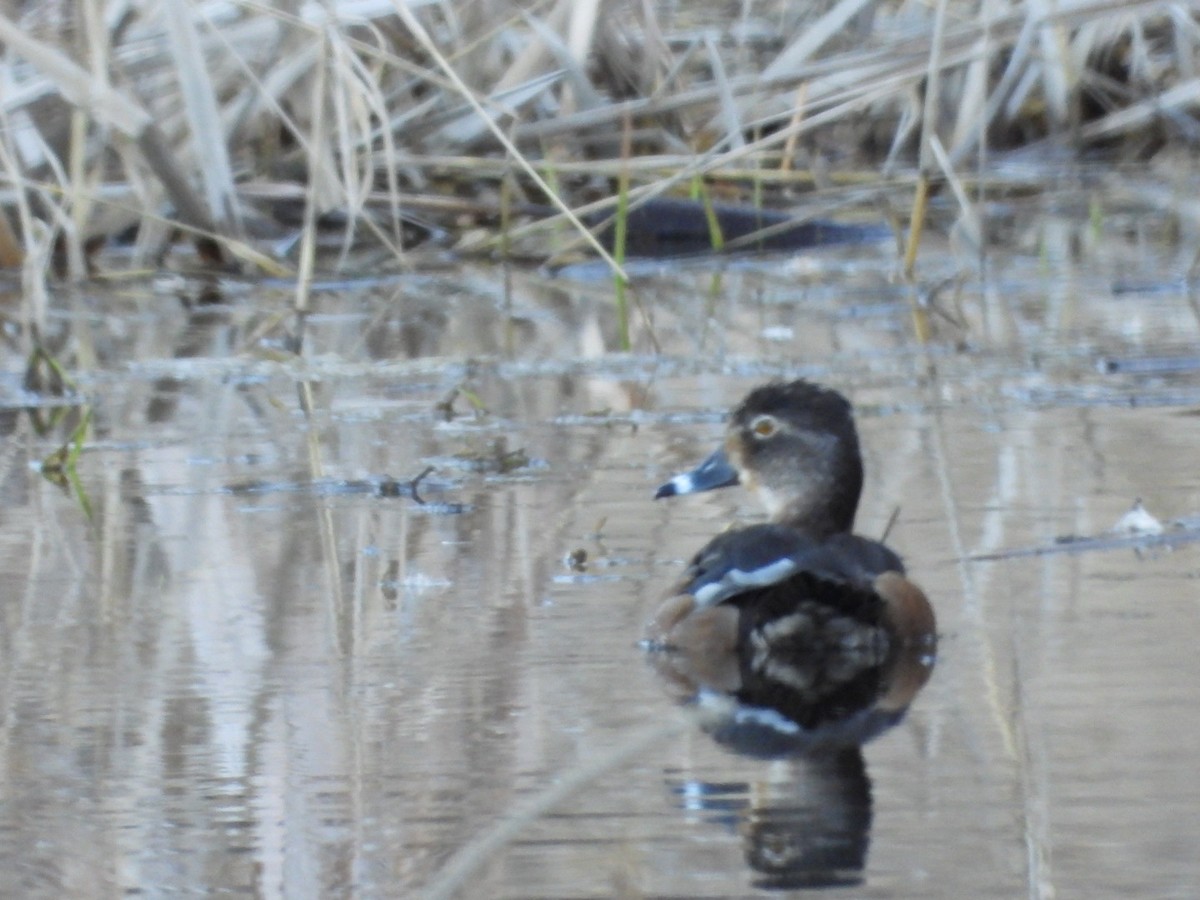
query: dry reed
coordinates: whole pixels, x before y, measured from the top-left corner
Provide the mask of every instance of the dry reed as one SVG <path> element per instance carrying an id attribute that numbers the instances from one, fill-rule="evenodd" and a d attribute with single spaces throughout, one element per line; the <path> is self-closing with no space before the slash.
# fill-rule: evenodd
<path id="1" fill-rule="evenodd" d="M 502 222 L 501 183 L 510 181 L 514 212 L 537 224 L 505 235 L 505 250 L 543 258 L 558 247 L 541 230 L 555 227 L 608 258 L 578 216 L 613 207 L 618 179 L 628 173 L 630 205 L 704 181 L 713 195 L 795 206 L 820 182 L 820 204 L 863 203 L 873 189 L 912 192 L 915 181 L 951 185 L 960 206 L 968 207 L 964 184 L 989 185 L 988 167 L 1007 152 L 1041 142 L 1143 160 L 1165 145 L 1196 140 L 1200 82 L 1196 76 L 1200 26 L 1193 6 L 1104 0 L 980 2 L 760 4 L 738 22 L 720 20 L 719 4 L 685 4 L 668 12 L 645 2 L 552 0 L 522 4 L 377 0 L 261 1 L 19 3 L 25 12 L 0 18 L 0 266 L 39 268 L 56 259 L 63 271 L 82 276 L 89 250 L 116 237 L 134 240 L 128 266 L 156 266 L 184 233 L 208 260 L 313 270 L 315 252 L 330 268 L 345 264 L 349 250 L 373 243 L 403 262 L 406 248 L 434 233 L 451 242 Z M 1027 166 L 1032 183 L 1053 171 Z"/>

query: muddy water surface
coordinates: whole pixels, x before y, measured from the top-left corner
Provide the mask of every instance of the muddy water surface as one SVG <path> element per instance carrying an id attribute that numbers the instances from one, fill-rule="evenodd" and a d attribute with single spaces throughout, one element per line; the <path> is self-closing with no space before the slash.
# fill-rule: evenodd
<path id="1" fill-rule="evenodd" d="M 1200 517 L 1200 313 L 1183 280 L 1197 247 L 1144 210 L 1094 219 L 1039 202 L 1011 215 L 987 264 L 930 247 L 921 278 L 938 291 L 932 340 L 918 343 L 891 245 L 831 249 L 798 259 L 645 268 L 638 274 L 633 353 L 618 353 L 609 285 L 587 269 L 552 278 L 467 265 L 319 292 L 299 346 L 286 287 L 225 285 L 226 305 L 194 310 L 148 287 L 63 292 L 47 326 L 95 417 L 78 469 L 93 512 L 40 477 L 35 464 L 64 441 L 63 425 L 36 431 L 14 357 L 5 368 L 0 497 L 0 895 L 34 897 L 207 894 L 304 897 L 420 895 L 466 847 L 484 848 L 460 886 L 467 897 L 742 897 L 762 894 L 758 836 L 771 807 L 812 805 L 823 776 L 808 764 L 737 757 L 696 728 L 669 729 L 630 752 L 630 740 L 680 713 L 635 644 L 647 612 L 690 554 L 729 522 L 758 515 L 735 490 L 654 503 L 653 487 L 713 447 L 724 409 L 766 377 L 804 375 L 838 386 L 856 401 L 869 472 L 858 529 L 879 535 L 898 506 L 890 539 L 935 604 L 942 638 L 935 673 L 900 725 L 864 748 L 860 784 L 867 799 L 862 872 L 844 897 L 1194 897 L 1200 884 L 1200 653 L 1200 545 L 1170 522 Z M 1156 543 L 1107 535 L 1138 497 L 1168 530 Z M 480 845 L 512 813 L 574 777 L 576 784 L 501 841 Z"/>

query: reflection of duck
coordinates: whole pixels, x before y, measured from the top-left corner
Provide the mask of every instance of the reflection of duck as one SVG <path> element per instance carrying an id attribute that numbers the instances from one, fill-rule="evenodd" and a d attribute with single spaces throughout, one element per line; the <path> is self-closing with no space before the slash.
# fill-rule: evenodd
<path id="1" fill-rule="evenodd" d="M 688 812 L 703 812 L 713 823 L 740 831 L 746 862 L 755 874 L 755 887 L 774 889 L 826 887 L 861 883 L 869 845 L 872 815 L 871 786 L 860 746 L 849 746 L 799 756 L 774 764 L 768 776 L 751 782 L 686 780 L 672 784 Z"/>
<path id="2" fill-rule="evenodd" d="M 883 544 L 851 533 L 864 475 L 851 404 L 837 392 L 800 380 L 766 385 L 753 390 L 734 411 L 723 446 L 691 473 L 673 478 L 657 492 L 662 497 L 742 483 L 759 495 L 772 522 L 726 531 L 707 544 L 691 562 L 683 578 L 647 626 L 646 637 L 659 670 L 698 702 L 710 733 L 735 749 L 771 757 L 823 745 L 860 743 L 896 723 L 931 672 L 936 639 L 934 614 L 923 592 L 905 577 L 901 560 Z"/>

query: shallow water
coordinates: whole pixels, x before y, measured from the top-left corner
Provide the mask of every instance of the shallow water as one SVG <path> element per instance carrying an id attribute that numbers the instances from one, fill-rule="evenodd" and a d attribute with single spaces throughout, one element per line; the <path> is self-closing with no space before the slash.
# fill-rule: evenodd
<path id="1" fill-rule="evenodd" d="M 869 472 L 858 529 L 878 535 L 899 507 L 890 539 L 937 607 L 941 637 L 936 672 L 901 724 L 863 749 L 870 792 L 869 846 L 860 885 L 831 892 L 852 897 L 1194 897 L 1200 881 L 1200 766 L 1199 543 L 1055 542 L 1058 537 L 1103 537 L 1139 497 L 1162 522 L 1199 515 L 1200 308 L 1183 283 L 1198 243 L 1146 210 L 1112 211 L 1099 230 L 1085 208 L 1046 200 L 1006 211 L 985 271 L 947 246 L 922 257 L 925 284 L 966 273 L 940 294 L 933 341 L 916 342 L 892 246 L 833 248 L 800 260 L 644 267 L 638 274 L 634 353 L 618 354 L 608 284 L 589 269 L 549 277 L 468 266 L 317 293 L 299 359 L 282 352 L 297 336 L 287 287 L 223 285 L 228 305 L 194 311 L 141 287 L 62 293 L 47 327 L 93 408 L 95 431 L 78 464 L 93 513 L 39 476 L 34 465 L 66 439 L 62 427 L 35 432 L 13 361 L 5 371 L 0 501 L 0 895 L 50 897 L 226 893 L 294 897 L 421 895 L 456 852 L 572 776 L 582 782 L 480 862 L 461 889 L 465 897 L 737 897 L 762 895 L 746 859 L 758 821 L 817 798 L 822 775 L 805 765 L 741 759 L 686 724 L 635 644 L 643 620 L 689 554 L 734 518 L 756 515 L 735 490 L 654 503 L 653 487 L 715 445 L 723 411 L 752 385 L 774 375 L 807 375 L 843 389 L 856 401 Z"/>

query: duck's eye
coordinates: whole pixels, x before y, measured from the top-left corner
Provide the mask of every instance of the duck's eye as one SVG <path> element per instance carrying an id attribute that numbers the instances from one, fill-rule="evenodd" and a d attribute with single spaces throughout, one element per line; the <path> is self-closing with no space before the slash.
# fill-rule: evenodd
<path id="1" fill-rule="evenodd" d="M 759 415 L 751 424 L 751 430 L 758 438 L 768 438 L 774 435 L 778 430 L 779 426 L 777 421 L 774 417 L 767 415 Z"/>

